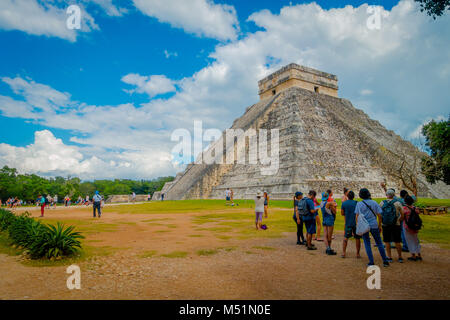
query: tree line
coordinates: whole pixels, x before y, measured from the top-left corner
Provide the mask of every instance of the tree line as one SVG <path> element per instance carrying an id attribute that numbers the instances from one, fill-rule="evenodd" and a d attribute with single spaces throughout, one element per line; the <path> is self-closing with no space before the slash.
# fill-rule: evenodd
<path id="1" fill-rule="evenodd" d="M 151 180 L 138 180 L 122 179 L 106 180 L 82 181 L 76 177 L 70 177 L 66 178 L 62 177 L 49 178 L 41 177 L 35 174 L 19 174 L 15 168 L 11 168 L 4 166 L 0 171 L 0 199 L 4 202 L 10 197 L 16 197 L 27 202 L 34 201 L 38 195 L 57 195 L 60 202 L 67 194 L 73 199 L 80 196 L 84 198 L 87 195 L 92 196 L 97 189 L 106 198 L 111 195 L 126 194 L 130 194 L 134 192 L 137 194 L 148 194 L 153 195 L 154 192 L 160 191 L 166 182 L 174 181 L 174 177 L 161 177 Z"/>

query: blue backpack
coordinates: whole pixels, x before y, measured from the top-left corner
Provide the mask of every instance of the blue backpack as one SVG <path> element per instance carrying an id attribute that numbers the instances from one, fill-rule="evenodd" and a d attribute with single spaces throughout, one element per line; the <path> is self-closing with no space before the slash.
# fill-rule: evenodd
<path id="1" fill-rule="evenodd" d="M 299 215 L 302 219 L 303 218 L 309 215 L 309 213 L 307 209 L 307 205 L 306 198 L 302 198 L 299 202 L 298 205 L 298 209 Z"/>
<path id="2" fill-rule="evenodd" d="M 395 199 L 391 200 L 392 201 L 385 200 L 382 207 L 382 224 L 388 226 L 395 225 L 397 221 L 397 210 L 395 206 L 395 202 L 399 201 Z"/>

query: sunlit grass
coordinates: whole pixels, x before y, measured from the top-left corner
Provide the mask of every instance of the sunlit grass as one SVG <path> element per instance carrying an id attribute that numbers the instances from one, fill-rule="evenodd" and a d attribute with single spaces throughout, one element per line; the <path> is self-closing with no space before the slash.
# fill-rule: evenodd
<path id="1" fill-rule="evenodd" d="M 218 250 L 214 249 L 201 249 L 203 250 L 198 250 L 197 253 L 199 256 L 208 256 L 213 255 L 218 253 Z"/>
<path id="2" fill-rule="evenodd" d="M 187 257 L 188 253 L 189 252 L 179 251 L 175 251 L 170 253 L 161 255 L 162 257 L 171 258 L 183 258 Z"/>
<path id="3" fill-rule="evenodd" d="M 155 250 L 148 250 L 150 251 L 146 251 L 139 255 L 139 257 L 144 258 L 149 258 L 154 257 L 157 253 L 157 251 Z"/>

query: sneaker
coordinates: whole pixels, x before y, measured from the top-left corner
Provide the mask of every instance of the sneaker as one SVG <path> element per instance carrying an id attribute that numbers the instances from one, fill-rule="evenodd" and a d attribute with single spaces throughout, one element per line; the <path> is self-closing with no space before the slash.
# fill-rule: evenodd
<path id="1" fill-rule="evenodd" d="M 367 267 L 372 266 L 374 266 L 374 263 L 369 263 L 368 262 Z"/>
<path id="2" fill-rule="evenodd" d="M 403 258 L 399 258 L 398 261 L 399 263 L 403 263 L 404 262 Z"/>
<path id="3" fill-rule="evenodd" d="M 312 246 L 311 247 L 307 247 L 307 250 L 317 250 L 317 248 Z"/>
<path id="4" fill-rule="evenodd" d="M 387 258 L 387 261 L 390 263 L 394 262 L 393 261 L 393 259 L 391 258 Z"/>
<path id="5" fill-rule="evenodd" d="M 410 251 L 406 248 L 402 248 L 402 252 L 408 252 Z"/>
<path id="6" fill-rule="evenodd" d="M 334 250 L 330 249 L 329 254 L 330 255 L 336 255 L 337 254 Z"/>
<path id="7" fill-rule="evenodd" d="M 298 240 L 296 244 L 298 245 L 302 245 L 303 243 L 299 241 Z"/>
<path id="8" fill-rule="evenodd" d="M 417 262 L 418 261 L 422 261 L 423 260 L 422 257 L 418 257 L 420 256 L 416 257 Z"/>
<path id="9" fill-rule="evenodd" d="M 408 257 L 407 259 L 410 261 L 417 261 L 417 258 L 415 257 Z"/>
<path id="10" fill-rule="evenodd" d="M 384 261 L 383 264 L 384 267 L 388 267 L 390 265 L 388 261 Z"/>

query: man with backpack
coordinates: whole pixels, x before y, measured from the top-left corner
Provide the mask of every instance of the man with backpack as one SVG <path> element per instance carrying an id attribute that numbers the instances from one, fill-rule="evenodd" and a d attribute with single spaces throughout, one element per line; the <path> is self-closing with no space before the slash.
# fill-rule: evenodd
<path id="1" fill-rule="evenodd" d="M 316 231 L 316 217 L 318 209 L 316 209 L 314 204 L 314 200 L 316 196 L 316 192 L 314 190 L 310 190 L 306 198 L 304 198 L 299 202 L 298 207 L 299 216 L 300 216 L 306 227 L 307 233 L 307 249 L 310 250 L 318 250 L 312 243 L 312 238 Z"/>
<path id="2" fill-rule="evenodd" d="M 383 242 L 385 243 L 387 256 L 389 262 L 393 262 L 391 251 L 391 242 L 394 242 L 397 250 L 398 256 L 398 262 L 403 263 L 402 252 L 401 223 L 404 219 L 404 215 L 402 205 L 400 201 L 395 197 L 395 191 L 392 189 L 388 189 L 386 192 L 387 199 L 382 201 L 380 204 L 382 211 L 381 215 L 382 217 L 382 224 Z"/>
<path id="3" fill-rule="evenodd" d="M 422 261 L 421 253 L 421 249 L 418 237 L 418 233 L 422 226 L 422 221 L 420 217 L 418 212 L 414 206 L 414 199 L 410 196 L 406 196 L 405 201 L 405 206 L 403 207 L 405 220 L 404 218 L 403 225 L 405 231 L 405 235 L 406 241 L 408 245 L 409 250 L 412 255 L 408 260 L 413 261 Z"/>

